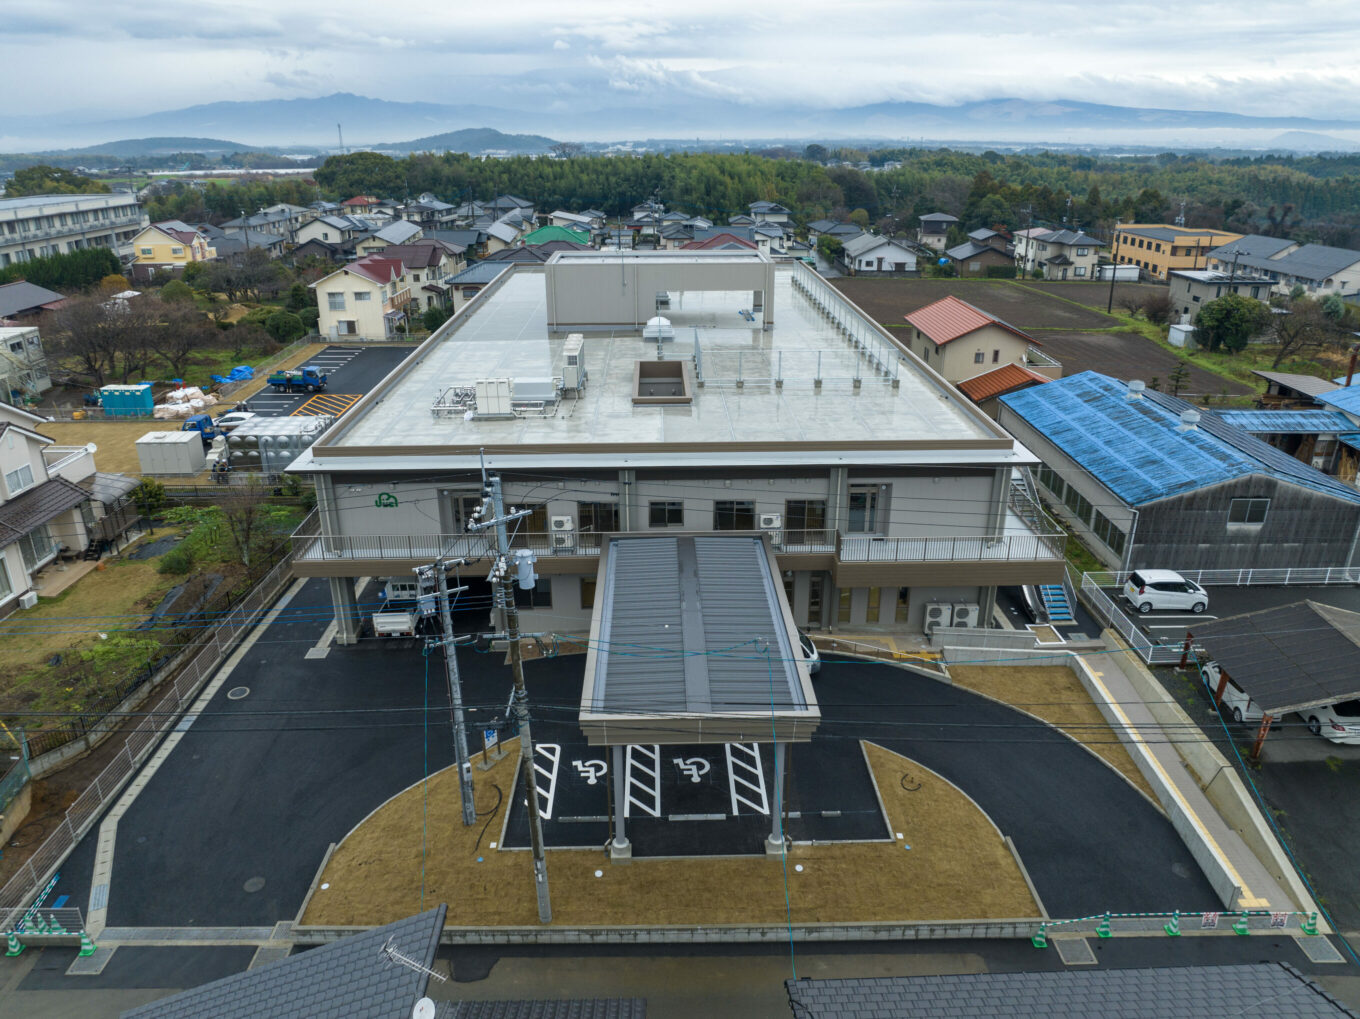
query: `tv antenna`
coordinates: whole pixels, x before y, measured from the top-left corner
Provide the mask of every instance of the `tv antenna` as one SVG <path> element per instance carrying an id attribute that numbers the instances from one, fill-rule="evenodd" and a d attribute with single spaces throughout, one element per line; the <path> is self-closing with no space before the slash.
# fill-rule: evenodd
<path id="1" fill-rule="evenodd" d="M 425 966 L 403 953 L 393 945 L 394 936 L 390 936 L 380 950 L 380 954 L 386 958 L 388 962 L 398 964 L 416 972 L 421 973 L 442 983 L 447 980 L 445 976 Z"/>

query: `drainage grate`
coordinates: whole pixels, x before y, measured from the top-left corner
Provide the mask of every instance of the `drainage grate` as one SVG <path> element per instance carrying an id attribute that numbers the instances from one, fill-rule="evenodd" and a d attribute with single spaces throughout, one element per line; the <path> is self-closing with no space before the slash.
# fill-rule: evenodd
<path id="1" fill-rule="evenodd" d="M 1097 960 L 1088 940 L 1083 938 L 1053 938 L 1052 942 L 1056 949 L 1060 958 L 1065 965 L 1095 965 Z"/>
<path id="2" fill-rule="evenodd" d="M 1295 936 L 1293 939 L 1308 959 L 1314 963 L 1343 963 L 1346 961 L 1328 937 L 1322 936 Z"/>
<path id="3" fill-rule="evenodd" d="M 112 956 L 116 950 L 116 946 L 112 947 L 97 947 L 94 953 L 83 957 L 77 956 L 66 970 L 66 976 L 96 976 L 101 974 Z"/>

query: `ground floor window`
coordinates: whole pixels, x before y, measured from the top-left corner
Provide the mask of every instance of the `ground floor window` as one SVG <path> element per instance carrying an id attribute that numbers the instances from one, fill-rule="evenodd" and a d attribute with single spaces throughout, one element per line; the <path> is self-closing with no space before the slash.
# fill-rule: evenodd
<path id="1" fill-rule="evenodd" d="M 581 596 L 580 601 L 582 609 L 593 609 L 596 587 L 596 577 L 583 577 L 581 581 Z"/>
<path id="2" fill-rule="evenodd" d="M 866 613 L 866 623 L 876 623 L 880 621 L 881 602 L 880 597 L 881 589 L 876 587 L 868 588 L 868 599 Z"/>
<path id="3" fill-rule="evenodd" d="M 7 598 L 13 594 L 13 587 L 10 578 L 6 561 L 0 556 L 0 600 Z"/>
<path id="4" fill-rule="evenodd" d="M 18 542 L 25 567 L 31 571 L 37 568 L 40 563 L 52 555 L 57 549 L 57 544 L 51 536 L 48 527 L 45 523 L 23 535 Z"/>
<path id="5" fill-rule="evenodd" d="M 521 589 L 517 583 L 514 587 L 514 597 L 516 606 L 522 609 L 545 608 L 551 608 L 552 604 L 550 583 L 547 578 L 539 577 L 537 584 L 532 589 Z"/>
<path id="6" fill-rule="evenodd" d="M 910 607 L 909 588 L 905 587 L 900 587 L 897 592 L 895 618 L 895 622 L 902 623 L 906 623 L 909 617 Z"/>
<path id="7" fill-rule="evenodd" d="M 683 501 L 651 501 L 649 505 L 649 527 L 660 528 L 674 526 L 683 526 L 684 521 L 683 508 Z"/>
<path id="8" fill-rule="evenodd" d="M 852 589 L 841 589 L 839 596 L 839 600 L 837 620 L 839 624 L 847 624 L 851 622 L 852 604 Z"/>

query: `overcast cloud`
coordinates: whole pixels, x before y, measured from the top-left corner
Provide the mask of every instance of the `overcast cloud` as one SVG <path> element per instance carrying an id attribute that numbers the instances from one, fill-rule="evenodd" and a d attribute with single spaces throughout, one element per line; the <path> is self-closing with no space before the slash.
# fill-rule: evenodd
<path id="1" fill-rule="evenodd" d="M 1360 4 L 1334 0 L 1238 2 L 1120 0 L 1111 4 L 1057 0 L 844 0 L 838 3 L 697 1 L 622 4 L 614 0 L 513 0 L 500 4 L 373 3 L 369 0 L 141 0 L 134 5 L 95 0 L 6 0 L 3 24 L 6 40 L 6 117 L 79 110 L 129 115 L 227 99 L 299 98 L 344 91 L 380 98 L 542 109 L 557 103 L 606 107 L 650 101 L 660 109 L 698 97 L 761 105 L 836 107 L 897 99 L 947 103 L 1001 96 L 1077 99 L 1121 105 L 1224 110 L 1249 114 L 1353 118 L 1360 77 Z"/>

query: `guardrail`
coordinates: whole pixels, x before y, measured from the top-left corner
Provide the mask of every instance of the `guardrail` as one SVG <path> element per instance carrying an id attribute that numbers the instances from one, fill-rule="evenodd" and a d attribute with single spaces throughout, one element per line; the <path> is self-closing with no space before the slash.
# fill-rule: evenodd
<path id="1" fill-rule="evenodd" d="M 187 661 L 174 681 L 132 730 L 118 753 L 68 809 L 64 817 L 32 855 L 0 889 L 0 931 L 12 930 L 15 922 L 129 780 L 237 644 L 291 580 L 290 561 L 286 556 L 262 579 L 245 599 L 214 629 L 197 654 Z"/>
<path id="2" fill-rule="evenodd" d="M 1179 661 L 1181 653 L 1181 644 L 1163 644 L 1153 641 L 1130 616 L 1124 613 L 1093 578 L 1099 574 L 1085 574 L 1082 578 L 1080 589 L 1089 609 L 1119 634 L 1132 649 L 1149 664 L 1168 664 Z"/>
<path id="3" fill-rule="evenodd" d="M 1221 570 L 1181 570 L 1177 572 L 1186 579 L 1204 586 L 1316 586 L 1360 584 L 1360 567 L 1295 567 L 1291 568 L 1253 568 Z M 1133 571 L 1095 571 L 1084 575 L 1100 587 L 1109 588 L 1121 588 Z"/>

